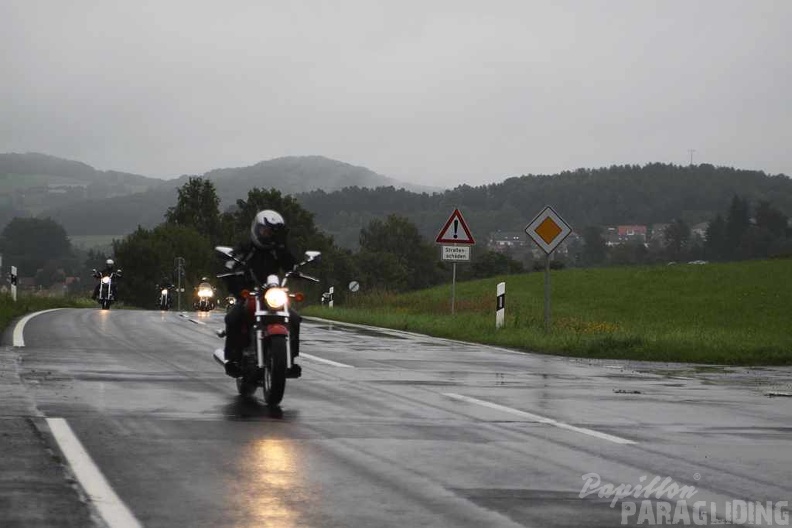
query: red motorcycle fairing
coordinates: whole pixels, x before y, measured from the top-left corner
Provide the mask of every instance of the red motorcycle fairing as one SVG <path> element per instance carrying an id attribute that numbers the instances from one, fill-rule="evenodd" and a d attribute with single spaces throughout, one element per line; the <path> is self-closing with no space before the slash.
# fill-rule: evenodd
<path id="1" fill-rule="evenodd" d="M 289 332 L 288 326 L 284 324 L 274 323 L 266 325 L 266 335 L 270 336 L 273 335 L 281 335 L 288 336 Z"/>

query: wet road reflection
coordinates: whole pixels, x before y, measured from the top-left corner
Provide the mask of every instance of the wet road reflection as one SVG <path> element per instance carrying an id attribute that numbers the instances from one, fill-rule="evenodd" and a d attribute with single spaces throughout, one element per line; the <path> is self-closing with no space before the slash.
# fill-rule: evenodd
<path id="1" fill-rule="evenodd" d="M 694 484 L 707 499 L 778 500 L 790 496 L 788 469 L 792 463 L 789 435 L 792 400 L 768 395 L 789 392 L 791 369 L 740 369 L 699 372 L 662 363 L 651 366 L 539 356 L 392 331 L 353 331 L 305 320 L 302 335 L 302 378 L 289 381 L 282 408 L 265 406 L 260 388 L 252 398 L 238 397 L 234 383 L 210 357 L 219 342 L 213 331 L 222 327 L 224 313 L 64 310 L 34 318 L 24 331 L 27 345 L 18 368 L 29 398 L 41 415 L 66 419 L 113 487 L 147 527 L 275 526 L 358 527 L 452 526 L 458 528 L 541 526 L 619 526 L 619 512 L 605 504 L 580 500 L 581 476 L 597 472 L 605 483 L 632 484 L 646 474 Z M 634 440 L 636 444 L 615 443 L 607 437 Z"/>
<path id="2" fill-rule="evenodd" d="M 239 478 L 232 487 L 234 496 L 232 503 L 236 503 L 241 518 L 234 526 L 241 528 L 267 526 L 286 528 L 301 526 L 299 510 L 305 509 L 304 497 L 300 497 L 300 468 L 295 441 L 288 439 L 262 439 L 251 444 L 240 450 L 237 462 Z"/>
<path id="3" fill-rule="evenodd" d="M 282 420 L 284 416 L 283 409 L 279 406 L 268 406 L 259 400 L 253 397 L 247 398 L 238 395 L 232 402 L 224 408 L 223 414 L 233 420 L 246 420 L 266 418 Z"/>

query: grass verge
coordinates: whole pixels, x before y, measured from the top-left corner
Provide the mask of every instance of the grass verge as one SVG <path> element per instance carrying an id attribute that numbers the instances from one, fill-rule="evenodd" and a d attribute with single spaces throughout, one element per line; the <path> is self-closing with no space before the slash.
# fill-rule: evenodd
<path id="1" fill-rule="evenodd" d="M 400 295 L 372 292 L 351 298 L 345 306 L 332 308 L 314 306 L 304 309 L 303 314 L 337 320 L 412 331 L 437 336 L 539 352 L 579 357 L 738 365 L 792 365 L 792 259 L 718 264 L 560 270 L 551 272 L 552 296 L 552 326 L 549 332 L 544 329 L 544 276 L 542 272 L 499 277 L 456 284 L 455 315 L 450 315 L 450 285 Z M 495 330 L 495 291 L 498 282 L 506 282 L 506 324 L 503 329 Z"/>

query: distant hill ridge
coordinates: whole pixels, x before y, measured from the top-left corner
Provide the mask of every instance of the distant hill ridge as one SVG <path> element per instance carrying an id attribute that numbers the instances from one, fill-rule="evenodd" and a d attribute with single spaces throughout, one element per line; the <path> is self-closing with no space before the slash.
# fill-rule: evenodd
<path id="1" fill-rule="evenodd" d="M 137 186 L 141 185 L 156 186 L 161 184 L 162 180 L 125 172 L 113 171 L 100 171 L 85 163 L 39 153 L 8 153 L 0 155 L 0 176 L 22 175 L 52 176 L 58 178 L 66 178 L 81 182 L 92 183 L 115 183 L 120 182 Z"/>
<path id="2" fill-rule="evenodd" d="M 217 169 L 206 172 L 201 176 L 214 182 L 221 200 L 225 203 L 232 203 L 237 199 L 246 196 L 248 190 L 255 187 L 264 188 L 275 188 L 286 194 L 295 194 L 319 189 L 330 192 L 353 186 L 372 188 L 386 186 L 392 186 L 420 192 L 442 191 L 442 189 L 405 183 L 379 174 L 366 168 L 320 156 L 289 156 L 263 161 L 247 167 Z M 183 185 L 190 176 L 182 176 L 176 182 L 177 186 Z"/>
<path id="3" fill-rule="evenodd" d="M 355 247 L 360 229 L 372 219 L 395 213 L 406 216 L 417 225 L 424 236 L 432 240 L 455 206 L 460 208 L 477 241 L 482 242 L 494 231 L 520 231 L 546 205 L 550 205 L 578 231 L 590 225 L 646 224 L 665 223 L 680 218 L 691 224 L 707 221 L 726 210 L 733 195 L 745 196 L 753 205 L 764 199 L 792 217 L 792 180 L 786 176 L 705 164 L 686 166 L 657 163 L 626 165 L 568 171 L 553 175 L 527 175 L 507 178 L 500 183 L 477 186 L 461 185 L 453 189 L 431 194 L 399 189 L 392 180 L 367 169 L 319 156 L 277 158 L 246 167 L 217 169 L 202 175 L 214 182 L 225 207 L 244 197 L 251 188 L 275 188 L 292 195 L 316 216 L 317 225 L 346 247 Z M 166 209 L 176 203 L 176 190 L 190 176 L 183 176 L 138 193 L 99 200 L 85 201 L 50 208 L 40 212 L 62 223 L 70 235 L 124 235 L 139 226 L 152 227 L 162 222 Z M 89 172 L 84 164 L 70 161 L 69 170 Z M 3 203 L 0 195 L 0 229 L 2 222 Z M 53 163 L 52 159 L 45 158 L 42 163 Z"/>
<path id="4" fill-rule="evenodd" d="M 37 153 L 22 154 L 0 154 L 0 229 L 14 216 L 49 216 L 62 223 L 70 235 L 116 235 L 129 233 L 139 225 L 147 227 L 161 223 L 166 208 L 176 202 L 176 191 L 194 174 L 167 181 L 114 171 L 98 171 L 88 164 Z M 263 161 L 247 167 L 214 169 L 200 176 L 214 181 L 224 209 L 247 195 L 251 188 L 275 188 L 286 194 L 296 194 L 320 189 L 331 193 L 346 187 L 368 187 L 391 186 L 423 191 L 436 191 L 441 189 L 408 184 L 376 173 L 369 169 L 320 156 L 292 156 Z"/>

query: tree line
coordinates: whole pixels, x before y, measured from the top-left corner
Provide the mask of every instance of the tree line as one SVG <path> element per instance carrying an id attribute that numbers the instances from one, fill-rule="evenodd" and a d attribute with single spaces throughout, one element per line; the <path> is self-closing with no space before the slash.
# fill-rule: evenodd
<path id="1" fill-rule="evenodd" d="M 789 223 L 789 217 L 767 200 L 761 200 L 752 204 L 748 198 L 734 195 L 725 211 L 719 212 L 707 222 L 707 227 L 703 235 L 693 233 L 690 225 L 683 218 L 676 218 L 662 227 L 660 233 L 651 233 L 648 242 L 637 240 L 609 246 L 603 227 L 589 226 L 583 229 L 580 241 L 571 245 L 567 261 L 570 265 L 589 266 L 647 264 L 667 262 L 712 261 L 729 261 L 767 258 L 792 257 L 792 229 Z"/>
<path id="2" fill-rule="evenodd" d="M 298 259 L 307 250 L 322 251 L 321 263 L 310 272 L 319 277 L 321 286 L 300 285 L 314 302 L 320 300 L 322 290 L 335 285 L 336 298 L 340 300 L 351 294 L 345 286 L 356 280 L 364 290 L 381 290 L 402 291 L 429 287 L 447 280 L 449 269 L 440 261 L 438 248 L 423 237 L 416 226 L 403 216 L 392 214 L 383 219 L 373 218 L 359 231 L 359 249 L 355 251 L 338 246 L 332 238 L 317 227 L 314 215 L 302 206 L 293 195 L 285 195 L 275 189 L 266 190 L 254 188 L 223 213 L 219 208 L 220 201 L 212 181 L 199 177 L 192 177 L 178 190 L 177 203 L 166 211 L 164 223 L 150 229 L 140 227 L 132 234 L 113 244 L 114 255 L 125 271 L 124 286 L 129 302 L 143 307 L 154 302 L 154 285 L 162 282 L 164 276 L 173 280 L 174 262 L 177 256 L 186 260 L 186 284 L 195 286 L 203 276 L 213 277 L 220 269 L 213 247 L 217 245 L 235 246 L 249 239 L 251 221 L 259 210 L 274 209 L 283 215 L 288 229 L 288 245 Z M 519 264 L 505 256 L 484 252 L 467 273 L 470 278 L 523 269 Z"/>
<path id="3" fill-rule="evenodd" d="M 439 249 L 431 240 L 455 204 L 461 206 L 479 244 L 473 249 L 473 262 L 458 267 L 457 278 L 463 280 L 524 271 L 533 267 L 530 256 L 488 251 L 483 247 L 487 237 L 477 225 L 500 225 L 503 214 L 520 230 L 527 222 L 511 200 L 519 200 L 519 186 L 512 189 L 516 198 L 503 190 L 516 181 L 482 188 L 459 187 L 454 193 L 427 195 L 389 188 L 372 189 L 356 188 L 336 193 L 314 192 L 307 195 L 285 195 L 277 190 L 252 189 L 223 212 L 213 181 L 195 176 L 176 191 L 175 204 L 169 206 L 158 226 L 139 227 L 130 235 L 113 243 L 113 255 L 125 270 L 124 291 L 128 301 L 143 306 L 154 304 L 154 285 L 173 275 L 175 257 L 186 259 L 186 284 L 195 284 L 204 276 L 214 276 L 218 264 L 212 248 L 216 245 L 236 245 L 248 237 L 250 222 L 257 211 L 268 208 L 278 210 L 288 220 L 290 245 L 297 257 L 308 248 L 324 252 L 319 274 L 324 288 L 334 284 L 338 296 L 348 295 L 345 286 L 354 279 L 366 289 L 410 290 L 450 281 L 450 267 L 440 261 Z M 729 203 L 709 216 L 705 236 L 698 236 L 691 231 L 691 218 L 701 218 L 677 211 L 660 234 L 656 232 L 647 243 L 608 245 L 602 226 L 587 223 L 582 219 L 602 216 L 557 207 L 566 219 L 577 218 L 572 223 L 579 237 L 569 243 L 569 255 L 556 261 L 557 265 L 582 266 L 641 264 L 705 259 L 717 261 L 792 255 L 792 237 L 786 210 L 767 199 L 752 197 L 765 195 L 757 191 L 747 195 L 733 194 Z M 86 290 L 91 287 L 90 268 L 100 266 L 107 254 L 75 251 L 61 225 L 50 219 L 14 218 L 0 235 L 0 250 L 5 256 L 4 263 L 18 265 L 24 275 L 33 276 L 44 288 L 68 275 L 79 275 Z M 333 207 L 335 217 L 344 216 L 357 229 L 355 246 L 340 243 L 319 215 L 308 206 L 320 202 Z M 780 188 L 790 184 L 773 177 L 749 173 L 747 177 Z M 640 223 L 654 216 L 646 214 L 617 219 L 614 223 Z M 582 182 L 593 177 L 592 171 L 577 171 L 567 176 Z M 729 170 L 721 173 L 745 179 L 744 171 Z M 618 182 L 620 170 L 606 172 Z M 539 178 L 541 186 L 554 185 L 552 181 Z M 498 212 L 481 207 L 492 207 L 502 204 Z M 309 298 L 319 299 L 319 292 L 314 290 Z M 543 204 L 546 198 L 533 197 Z"/>

